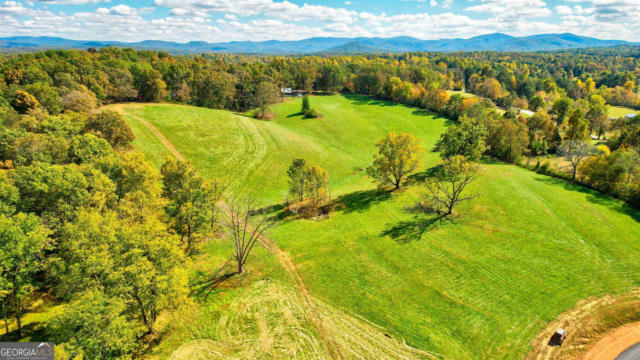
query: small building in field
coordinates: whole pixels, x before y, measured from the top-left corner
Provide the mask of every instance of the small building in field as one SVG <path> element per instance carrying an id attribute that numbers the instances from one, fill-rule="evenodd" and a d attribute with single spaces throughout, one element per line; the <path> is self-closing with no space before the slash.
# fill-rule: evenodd
<path id="1" fill-rule="evenodd" d="M 281 88 L 281 92 L 283 96 L 291 96 L 302 97 L 305 91 L 303 90 L 297 90 L 290 88 Z"/>
<path id="2" fill-rule="evenodd" d="M 628 120 L 633 118 L 637 116 L 637 114 L 632 113 L 630 114 L 625 115 L 625 118 Z"/>

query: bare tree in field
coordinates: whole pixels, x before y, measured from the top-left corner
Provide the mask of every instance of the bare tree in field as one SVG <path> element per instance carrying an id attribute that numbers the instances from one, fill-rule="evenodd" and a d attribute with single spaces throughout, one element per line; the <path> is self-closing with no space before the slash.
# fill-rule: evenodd
<path id="1" fill-rule="evenodd" d="M 252 250 L 264 232 L 274 224 L 267 214 L 257 214 L 257 204 L 254 198 L 249 197 L 242 200 L 234 200 L 229 203 L 229 219 L 226 225 L 228 231 L 233 241 L 234 247 L 233 259 L 237 262 L 238 273 L 244 272 L 244 266 Z"/>
<path id="2" fill-rule="evenodd" d="M 460 203 L 474 199 L 478 195 L 472 194 L 465 194 L 465 190 L 468 185 L 474 181 L 478 169 L 476 164 L 468 161 L 464 156 L 456 155 L 446 160 L 444 164 L 442 173 L 431 179 L 426 182 L 427 194 L 427 201 L 434 210 L 443 217 L 453 215 L 454 208 Z"/>
<path id="3" fill-rule="evenodd" d="M 562 142 L 562 143 L 559 149 L 560 154 L 564 156 L 566 160 L 570 161 L 572 168 L 572 178 L 576 180 L 577 170 L 581 162 L 585 159 L 591 156 L 596 154 L 596 150 L 594 146 L 587 140 L 578 140 L 574 141 L 566 140 Z"/>

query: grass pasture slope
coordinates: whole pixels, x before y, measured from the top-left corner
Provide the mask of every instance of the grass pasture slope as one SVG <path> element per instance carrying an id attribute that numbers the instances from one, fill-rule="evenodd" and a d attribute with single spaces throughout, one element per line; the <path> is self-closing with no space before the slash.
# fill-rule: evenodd
<path id="1" fill-rule="evenodd" d="M 311 293 L 337 312 L 353 313 L 385 329 L 394 338 L 404 339 L 409 345 L 456 359 L 518 359 L 527 354 L 534 336 L 556 317 L 586 297 L 625 292 L 640 285 L 640 213 L 619 202 L 589 190 L 510 165 L 488 161 L 472 188 L 480 197 L 459 209 L 461 216 L 453 222 L 435 223 L 432 217 L 411 210 L 423 193 L 418 183 L 392 195 L 378 193 L 363 171 L 371 160 L 375 142 L 389 131 L 410 131 L 423 140 L 426 168 L 438 163 L 438 155 L 430 151 L 448 121 L 408 107 L 356 96 L 312 97 L 311 103 L 324 117 L 304 120 L 298 113 L 301 103 L 297 98 L 275 106 L 276 118 L 268 123 L 229 112 L 174 105 L 123 106 L 120 110 L 135 116 L 126 117 L 138 138 L 135 143 L 155 162 L 169 153 L 136 118 L 143 118 L 161 131 L 171 143 L 207 177 L 227 177 L 237 190 L 251 190 L 267 203 L 281 202 L 286 188 L 285 170 L 294 156 L 300 156 L 329 170 L 335 200 L 343 206 L 326 221 L 299 220 L 286 222 L 271 230 L 268 236 L 291 256 Z M 265 263 L 265 274 L 273 269 L 274 259 L 262 259 L 268 255 L 258 251 L 255 267 Z M 178 336 L 160 346 L 175 349 L 181 345 Z M 185 340 L 216 337 L 212 334 L 190 335 Z M 273 275 L 275 279 L 285 279 L 280 269 Z M 315 349 L 314 342 L 304 345 Z"/>
<path id="2" fill-rule="evenodd" d="M 640 113 L 636 110 L 627 107 L 615 106 L 610 106 L 609 112 L 609 116 L 613 118 L 618 118 L 623 117 L 629 114 L 636 114 Z"/>
<path id="3" fill-rule="evenodd" d="M 365 177 L 365 169 L 371 159 L 376 141 L 392 131 L 410 131 L 423 140 L 427 150 L 427 162 L 434 163 L 438 155 L 429 152 L 443 130 L 448 120 L 414 108 L 355 95 L 350 97 L 332 96 L 313 97 L 312 106 L 320 110 L 324 117 L 317 119 L 304 119 L 300 112 L 300 100 L 290 100 L 278 105 L 276 118 L 272 121 L 259 121 L 242 114 L 236 114 L 226 111 L 166 104 L 126 107 L 119 104 L 117 110 L 125 110 L 126 118 L 131 125 L 137 138 L 134 144 L 145 152 L 157 165 L 169 153 L 153 136 L 152 132 L 141 123 L 140 118 L 146 119 L 162 132 L 171 143 L 198 168 L 203 175 L 212 178 L 228 178 L 233 188 L 243 191 L 252 190 L 264 200 L 282 202 L 287 187 L 286 171 L 294 157 L 301 157 L 328 170 L 330 175 L 333 191 L 341 193 L 356 190 L 370 183 Z"/>

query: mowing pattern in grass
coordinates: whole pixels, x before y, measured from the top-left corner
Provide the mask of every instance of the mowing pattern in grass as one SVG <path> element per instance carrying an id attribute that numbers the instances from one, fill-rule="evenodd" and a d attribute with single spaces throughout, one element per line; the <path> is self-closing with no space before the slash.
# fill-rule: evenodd
<path id="1" fill-rule="evenodd" d="M 311 291 L 332 304 L 351 310 L 395 332 L 413 346 L 438 352 L 454 358 L 520 358 L 527 353 L 531 339 L 548 322 L 582 298 L 607 292 L 623 291 L 640 284 L 640 235 L 639 214 L 604 196 L 509 165 L 487 164 L 478 181 L 471 188 L 482 196 L 460 209 L 461 216 L 453 222 L 433 223 L 433 217 L 410 211 L 422 189 L 413 187 L 391 197 L 372 191 L 365 191 L 343 197 L 345 209 L 325 222 L 299 221 L 283 224 L 271 234 L 284 250 L 296 255 L 295 260 Z"/>
<path id="2" fill-rule="evenodd" d="M 410 211 L 423 192 L 418 184 L 392 195 L 377 192 L 361 170 L 370 162 L 374 142 L 388 131 L 410 131 L 422 138 L 426 149 L 432 147 L 446 123 L 444 119 L 425 116 L 418 110 L 362 97 L 312 97 L 312 103 L 325 117 L 308 121 L 296 114 L 301 105 L 298 99 L 276 106 L 277 116 L 273 122 L 262 122 L 226 112 L 165 105 L 130 110 L 154 124 L 207 176 L 218 177 L 237 172 L 238 177 L 228 177 L 238 189 L 250 189 L 270 201 L 280 201 L 286 186 L 285 171 L 292 157 L 301 156 L 330 170 L 335 196 L 344 208 L 325 222 L 297 221 L 283 223 L 268 235 L 292 256 L 312 293 L 330 305 L 360 315 L 389 330 L 394 337 L 406 339 L 410 345 L 456 358 L 517 359 L 528 353 L 530 341 L 546 324 L 581 299 L 609 292 L 621 292 L 640 284 L 640 214 L 611 199 L 569 184 L 509 165 L 488 163 L 472 189 L 482 196 L 459 209 L 461 216 L 452 223 L 433 222 L 432 217 Z M 437 154 L 429 152 L 425 156 L 425 164 L 432 165 L 438 162 Z"/>
<path id="3" fill-rule="evenodd" d="M 123 108 L 126 112 L 142 117 L 157 127 L 175 146 L 181 153 L 191 160 L 203 175 L 212 178 L 226 178 L 236 190 L 250 190 L 269 201 L 282 201 L 287 187 L 286 171 L 294 157 L 301 157 L 328 170 L 334 193 L 341 193 L 355 190 L 368 183 L 364 170 L 371 161 L 375 142 L 391 131 L 409 131 L 422 139 L 429 151 L 444 128 L 446 119 L 409 107 L 358 96 L 312 97 L 312 106 L 320 111 L 323 117 L 316 119 L 304 119 L 299 112 L 301 101 L 297 99 L 276 105 L 276 118 L 269 122 L 256 120 L 243 115 L 222 111 L 183 106 L 163 105 Z M 157 140 L 149 139 L 152 134 L 130 115 L 128 120 L 138 138 L 134 145 L 139 146 L 155 162 L 168 154 Z M 425 157 L 426 163 L 433 163 L 438 156 L 434 153 L 426 153 Z"/>

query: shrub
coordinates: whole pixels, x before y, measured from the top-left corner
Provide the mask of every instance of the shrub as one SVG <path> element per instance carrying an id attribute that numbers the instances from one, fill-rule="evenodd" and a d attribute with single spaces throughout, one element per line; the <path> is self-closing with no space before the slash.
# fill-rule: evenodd
<path id="1" fill-rule="evenodd" d="M 303 113 L 305 118 L 315 118 L 319 117 L 319 113 L 314 109 L 308 109 Z"/>

